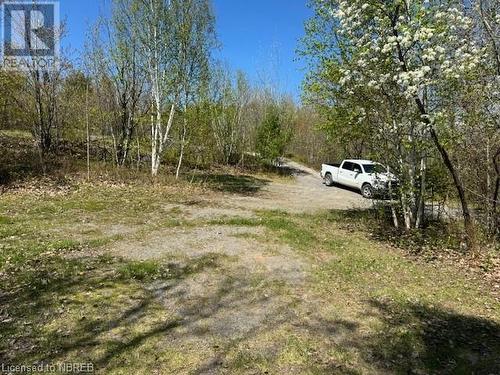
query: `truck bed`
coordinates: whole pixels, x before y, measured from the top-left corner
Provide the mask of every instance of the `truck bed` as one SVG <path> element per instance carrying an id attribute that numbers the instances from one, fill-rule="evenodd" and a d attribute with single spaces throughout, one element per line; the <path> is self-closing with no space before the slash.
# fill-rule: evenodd
<path id="1" fill-rule="evenodd" d="M 340 168 L 341 163 L 325 163 L 323 164 L 328 166 Z"/>

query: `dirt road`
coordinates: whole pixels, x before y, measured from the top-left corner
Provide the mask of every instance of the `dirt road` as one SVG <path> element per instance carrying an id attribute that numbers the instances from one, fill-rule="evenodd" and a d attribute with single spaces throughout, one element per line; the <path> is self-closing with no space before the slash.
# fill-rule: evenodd
<path id="1" fill-rule="evenodd" d="M 290 251 L 282 247 L 274 257 L 265 257 L 262 253 L 267 252 L 257 240 L 251 238 L 264 233 L 257 226 L 237 225 L 239 220 L 257 217 L 256 213 L 265 210 L 278 210 L 289 214 L 304 213 L 313 213 L 320 210 L 337 209 L 361 209 L 370 207 L 371 201 L 364 199 L 359 193 L 338 187 L 328 187 L 323 184 L 318 172 L 292 161 L 288 161 L 283 167 L 293 170 L 293 178 L 289 180 L 266 181 L 254 194 L 235 194 L 225 193 L 203 198 L 200 205 L 166 204 L 163 209 L 168 213 L 175 212 L 178 218 L 192 223 L 192 225 L 164 229 L 138 241 L 124 241 L 113 247 L 112 252 L 116 255 L 134 259 L 160 259 L 166 256 L 202 256 L 208 253 L 219 253 L 232 256 L 239 256 L 241 262 L 253 269 L 256 262 L 274 271 L 278 264 L 288 270 L 290 262 Z M 212 225 L 219 220 L 222 225 Z M 230 221 L 229 225 L 223 225 L 225 221 Z"/>
<path id="2" fill-rule="evenodd" d="M 365 214 L 338 210 L 367 207 L 372 203 L 353 191 L 324 186 L 317 172 L 289 161 L 284 178 L 268 174 L 245 175 L 233 169 L 221 169 L 214 173 L 194 171 L 182 182 L 169 184 L 133 183 L 77 183 L 74 188 L 52 195 L 38 195 L 38 190 L 3 194 L 0 215 L 1 280 L 0 297 L 0 364 L 93 363 L 97 374 L 247 374 L 372 374 L 499 373 L 500 307 L 488 280 L 478 279 L 447 259 L 427 262 L 393 246 L 364 229 Z"/>
<path id="3" fill-rule="evenodd" d="M 230 196 L 226 197 L 227 201 L 234 205 L 243 207 L 249 209 L 278 209 L 293 212 L 306 212 L 310 213 L 318 210 L 331 209 L 357 209 L 370 207 L 371 201 L 365 199 L 357 192 L 339 187 L 328 187 L 323 184 L 319 172 L 295 162 L 291 161 L 287 161 L 283 167 L 290 168 L 293 172 L 294 177 L 293 181 L 289 183 L 277 182 L 273 181 L 269 185 L 265 186 L 259 194 L 250 197 L 246 196 Z"/>

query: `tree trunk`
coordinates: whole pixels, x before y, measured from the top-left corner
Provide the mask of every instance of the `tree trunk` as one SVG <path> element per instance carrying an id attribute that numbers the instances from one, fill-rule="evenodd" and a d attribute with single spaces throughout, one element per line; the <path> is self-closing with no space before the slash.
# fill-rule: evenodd
<path id="1" fill-rule="evenodd" d="M 439 138 L 431 122 L 425 109 L 424 104 L 417 95 L 415 98 L 415 102 L 422 116 L 423 121 L 428 125 L 429 131 L 433 142 L 438 150 L 445 165 L 451 175 L 461 203 L 466 237 L 468 247 L 473 253 L 477 251 L 477 247 L 475 227 L 470 211 L 463 183 L 457 170 L 453 164 L 446 149 L 441 143 Z"/>
<path id="2" fill-rule="evenodd" d="M 452 177 L 459 196 L 462 208 L 466 238 L 469 249 L 474 252 L 477 251 L 477 247 L 474 224 L 470 212 L 462 181 L 458 173 L 449 156 L 447 151 L 441 143 L 439 138 L 427 113 L 425 105 L 418 95 L 414 95 L 414 100 L 425 124 L 429 127 L 430 134 L 432 139 L 442 158 L 445 165 Z M 403 71 L 408 72 L 408 68 L 404 53 L 401 45 L 397 41 L 398 58 L 402 66 Z M 397 38 L 399 37 L 397 26 L 397 15 L 398 11 L 396 11 L 396 17 L 391 18 L 391 23 L 393 36 Z"/>
<path id="3" fill-rule="evenodd" d="M 467 198 L 466 198 L 464 186 L 459 174 L 452 162 L 447 151 L 440 142 L 438 135 L 432 125 L 430 125 L 430 131 L 431 137 L 441 156 L 445 165 L 452 177 L 459 196 L 462 208 L 465 229 L 468 247 L 473 252 L 477 252 L 477 247 L 474 223 L 469 208 Z"/>
<path id="4" fill-rule="evenodd" d="M 407 186 L 400 186 L 401 191 L 401 195 L 400 200 L 403 216 L 404 220 L 405 228 L 408 232 L 411 228 L 411 214 L 410 216 L 411 207 L 409 207 L 409 202 L 408 195 Z M 403 174 L 406 169 L 405 164 L 403 158 L 402 151 L 398 145 L 399 160 L 400 170 Z"/>
<path id="5" fill-rule="evenodd" d="M 392 183 L 390 180 L 388 185 L 389 189 L 389 198 L 391 201 L 390 206 L 393 223 L 394 227 L 398 229 L 399 227 L 399 220 L 398 222 L 397 212 L 393 202 L 393 194 Z M 390 172 L 389 168 L 388 167 L 387 170 L 389 174 Z"/>
<path id="6" fill-rule="evenodd" d="M 152 165 L 152 176 L 155 177 L 158 175 L 160 158 L 159 157 L 160 152 L 159 149 L 159 143 L 160 141 L 158 135 L 158 131 L 159 131 L 157 121 L 155 124 L 155 120 L 153 115 L 151 116 L 152 126 L 152 155 L 151 159 Z"/>
<path id="7" fill-rule="evenodd" d="M 500 157 L 500 150 L 498 150 L 493 158 L 493 162 L 496 174 L 495 189 L 492 198 L 493 207 L 492 210 L 493 217 L 492 224 L 492 234 L 499 234 L 500 222 L 500 215 L 498 211 L 498 200 L 500 199 L 499 195 L 500 191 L 500 166 L 498 162 L 498 158 Z"/>
<path id="8" fill-rule="evenodd" d="M 140 142 L 138 134 L 136 138 L 137 144 L 137 169 L 139 172 L 140 168 L 141 161 L 140 146 Z"/>
<path id="9" fill-rule="evenodd" d="M 410 210 L 408 206 L 408 200 L 406 192 L 402 192 L 401 196 L 401 200 L 403 215 L 405 224 L 405 228 L 407 231 L 411 230 L 411 223 Z"/>
<path id="10" fill-rule="evenodd" d="M 87 155 L 87 179 L 89 182 L 90 178 L 90 138 L 89 119 L 89 106 L 88 102 L 89 102 L 88 96 L 89 88 L 87 83 L 86 92 L 86 125 Z"/>
<path id="11" fill-rule="evenodd" d="M 180 175 L 180 172 L 184 156 L 185 142 L 187 131 L 187 119 L 184 119 L 182 136 L 181 138 L 180 153 L 176 174 L 176 179 L 178 179 Z"/>
<path id="12" fill-rule="evenodd" d="M 427 168 L 426 163 L 425 156 L 421 158 L 420 174 L 421 178 L 420 195 L 418 201 L 418 209 L 417 213 L 416 224 L 415 223 L 416 228 L 420 228 L 423 224 L 424 219 L 425 215 L 425 201 L 426 179 L 426 170 Z"/>
<path id="13" fill-rule="evenodd" d="M 151 117 L 152 139 L 152 175 L 153 177 L 157 176 L 161 162 L 161 159 L 164 147 L 168 140 L 168 136 L 172 127 L 175 113 L 175 104 L 172 104 L 170 113 L 166 129 L 164 133 L 162 132 L 161 121 L 161 113 L 158 109 L 156 112 L 156 122 L 153 114 Z"/>

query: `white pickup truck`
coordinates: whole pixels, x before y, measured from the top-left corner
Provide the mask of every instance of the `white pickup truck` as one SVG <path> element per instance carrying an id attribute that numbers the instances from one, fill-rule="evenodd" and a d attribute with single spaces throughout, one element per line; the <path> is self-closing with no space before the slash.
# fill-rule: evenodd
<path id="1" fill-rule="evenodd" d="M 322 164 L 321 176 L 327 186 L 331 186 L 337 184 L 358 189 L 365 198 L 374 198 L 376 194 L 387 194 L 389 191 L 389 184 L 392 189 L 396 189 L 398 181 L 395 175 L 389 172 L 386 167 L 379 163 L 367 160 L 345 160 L 340 164 Z"/>

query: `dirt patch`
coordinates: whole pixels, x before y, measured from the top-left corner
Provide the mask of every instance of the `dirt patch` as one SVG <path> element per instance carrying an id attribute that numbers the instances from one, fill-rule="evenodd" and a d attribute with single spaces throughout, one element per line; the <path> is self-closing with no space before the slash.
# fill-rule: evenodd
<path id="1" fill-rule="evenodd" d="M 147 238 L 139 241 L 118 242 L 109 250 L 112 254 L 135 260 L 159 260 L 165 258 L 194 258 L 212 254 L 224 255 L 233 258 L 238 266 L 244 267 L 247 272 L 265 272 L 272 278 L 280 278 L 293 282 L 297 282 L 303 279 L 306 269 L 305 263 L 298 258 L 288 246 L 260 242 L 253 237 L 258 236 L 265 236 L 264 228 L 248 227 L 220 226 L 204 226 L 195 228 L 173 228 L 162 230 Z"/>
<path id="2" fill-rule="evenodd" d="M 199 219 L 211 219 L 219 217 L 254 217 L 253 210 L 282 210 L 294 213 L 312 213 L 320 210 L 331 209 L 344 210 L 368 208 L 372 206 L 372 201 L 363 198 L 358 192 L 340 187 L 328 187 L 324 185 L 319 172 L 289 160 L 284 166 L 293 173 L 293 179 L 283 179 L 269 180 L 267 184 L 261 186 L 252 194 L 244 194 L 228 189 L 220 189 L 221 193 L 215 194 L 200 198 L 196 205 L 167 205 L 163 208 L 167 210 L 176 208 L 184 213 L 188 218 Z"/>
<path id="3" fill-rule="evenodd" d="M 226 349 L 253 336 L 259 337 L 274 329 L 287 329 L 289 322 L 298 320 L 297 316 L 305 308 L 301 303 L 311 270 L 311 262 L 284 243 L 267 238 L 269 232 L 262 226 L 239 224 L 238 220 L 255 219 L 259 210 L 280 210 L 292 213 L 306 213 L 327 209 L 347 209 L 367 207 L 371 204 L 355 192 L 324 186 L 318 173 L 293 163 L 289 167 L 295 170 L 294 179 L 272 181 L 249 194 L 241 194 L 221 189 L 220 193 L 202 197 L 194 204 L 167 204 L 162 206 L 162 210 L 186 221 L 189 225 L 160 228 L 137 240 L 125 240 L 114 243 L 108 250 L 111 254 L 134 260 L 159 260 L 175 261 L 179 267 L 194 260 L 212 256 L 222 262 L 218 268 L 210 268 L 184 278 L 182 282 L 164 281 L 151 284 L 150 289 L 169 315 L 180 322 L 179 326 L 172 330 L 163 346 L 195 347 L 197 352 L 212 353 L 205 363 L 194 372 L 202 374 L 221 373 L 227 358 Z M 274 345 L 271 341 L 269 349 L 260 348 L 261 353 L 268 351 L 271 357 Z M 232 219 L 234 223 L 230 225 L 225 221 Z M 314 310 L 313 304 L 307 305 Z M 220 225 L 214 225 L 220 219 Z"/>
<path id="4" fill-rule="evenodd" d="M 184 321 L 182 329 L 177 331 L 175 336 L 179 337 L 187 334 L 195 334 L 198 339 L 202 338 L 211 341 L 219 339 L 226 340 L 237 340 L 244 337 L 253 330 L 259 328 L 263 323 L 275 318 L 278 311 L 291 301 L 276 291 L 268 282 L 260 279 L 254 274 L 235 272 L 225 268 L 223 272 L 208 272 L 200 274 L 186 280 L 182 283 L 171 286 L 160 283 L 152 286 L 153 291 L 171 315 L 178 317 Z"/>
<path id="5" fill-rule="evenodd" d="M 230 207 L 229 203 L 209 201 L 206 201 L 197 205 L 188 205 L 170 204 L 162 206 L 163 210 L 173 213 L 175 213 L 184 219 L 191 220 L 213 220 L 225 218 L 252 218 L 256 217 L 255 213 L 244 208 Z"/>

